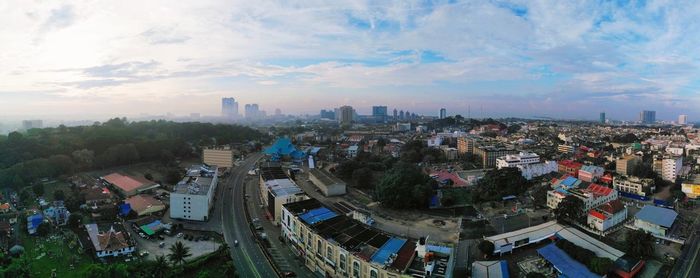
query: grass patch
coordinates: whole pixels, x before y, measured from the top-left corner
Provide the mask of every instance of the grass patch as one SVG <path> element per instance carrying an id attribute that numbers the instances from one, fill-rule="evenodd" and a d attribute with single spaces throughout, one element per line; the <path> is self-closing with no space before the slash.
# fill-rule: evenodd
<path id="1" fill-rule="evenodd" d="M 70 231 L 64 230 L 63 235 L 59 232 L 46 237 L 30 236 L 24 232 L 20 232 L 22 245 L 25 249 L 24 257 L 28 259 L 30 270 L 33 277 L 50 277 L 52 270 L 56 270 L 57 277 L 79 277 L 80 273 L 90 265 L 93 261 L 89 254 L 84 253 L 81 249 L 76 235 Z"/>
<path id="2" fill-rule="evenodd" d="M 442 198 L 450 198 L 455 201 L 452 206 L 457 207 L 471 205 L 472 203 L 472 193 L 470 190 L 463 188 L 444 188 L 446 189 L 441 189 L 442 193 Z"/>

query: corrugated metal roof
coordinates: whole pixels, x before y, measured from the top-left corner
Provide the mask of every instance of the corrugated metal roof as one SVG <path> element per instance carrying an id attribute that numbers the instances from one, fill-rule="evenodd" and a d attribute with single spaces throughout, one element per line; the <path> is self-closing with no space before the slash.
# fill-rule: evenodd
<path id="1" fill-rule="evenodd" d="M 675 220 L 678 214 L 674 210 L 654 206 L 646 205 L 635 215 L 635 218 L 651 223 L 662 226 L 667 228 L 671 227 Z"/>

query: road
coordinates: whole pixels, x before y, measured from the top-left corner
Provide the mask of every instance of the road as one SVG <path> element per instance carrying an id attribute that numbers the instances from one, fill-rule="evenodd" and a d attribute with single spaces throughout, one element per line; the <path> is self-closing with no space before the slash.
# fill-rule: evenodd
<path id="1" fill-rule="evenodd" d="M 221 184 L 222 186 L 219 191 L 223 206 L 222 218 L 223 232 L 226 243 L 230 246 L 231 255 L 233 259 L 236 269 L 241 277 L 252 277 L 259 278 L 278 277 L 276 273 L 263 253 L 262 249 L 254 240 L 244 209 L 245 203 L 243 190 L 245 178 L 248 172 L 260 158 L 261 154 L 252 154 L 238 166 L 232 169 L 229 177 Z M 234 240 L 238 240 L 239 246 L 234 246 Z"/>
<path id="2" fill-rule="evenodd" d="M 700 224 L 699 217 L 696 217 L 693 223 L 693 233 L 686 243 L 686 246 L 673 269 L 670 277 L 681 277 L 685 278 L 696 277 L 700 274 Z"/>

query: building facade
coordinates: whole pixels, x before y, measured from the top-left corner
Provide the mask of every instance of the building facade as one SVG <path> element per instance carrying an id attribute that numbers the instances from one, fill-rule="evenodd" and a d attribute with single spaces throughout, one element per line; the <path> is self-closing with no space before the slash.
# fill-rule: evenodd
<path id="1" fill-rule="evenodd" d="M 613 227 L 617 226 L 617 225 L 626 221 L 628 215 L 626 206 L 619 200 L 613 200 L 595 208 L 590 210 L 587 216 L 587 223 L 589 227 L 594 229 L 600 232 L 604 232 Z"/>
<path id="2" fill-rule="evenodd" d="M 510 167 L 517 167 L 522 165 L 535 164 L 540 162 L 540 157 L 536 153 L 526 152 L 519 152 L 518 154 L 514 154 L 502 156 L 496 159 L 496 166 L 498 169 Z"/>
<path id="3" fill-rule="evenodd" d="M 622 158 L 616 160 L 616 171 L 618 174 L 625 175 L 631 175 L 632 170 L 636 167 L 636 165 L 640 164 L 642 161 L 640 157 L 635 155 L 629 155 Z"/>
<path id="4" fill-rule="evenodd" d="M 683 165 L 683 159 L 682 155 L 677 157 L 664 158 L 662 161 L 662 171 L 661 176 L 663 180 L 671 182 L 675 182 L 680 172 Z"/>
<path id="5" fill-rule="evenodd" d="M 232 168 L 234 165 L 234 150 L 227 146 L 221 147 L 207 147 L 203 148 L 202 153 L 203 163 L 210 165 L 215 165 L 221 168 Z"/>
<path id="6" fill-rule="evenodd" d="M 222 105 L 221 112 L 223 117 L 227 119 L 234 119 L 238 118 L 239 114 L 239 108 L 238 104 L 233 97 L 230 97 L 226 98 L 222 98 Z"/>
<path id="7" fill-rule="evenodd" d="M 481 158 L 483 168 L 492 168 L 496 166 L 496 159 L 499 157 L 511 154 L 515 154 L 519 152 L 514 149 L 504 147 L 486 146 L 479 147 L 474 147 L 474 154 Z"/>
<path id="8" fill-rule="evenodd" d="M 654 183 L 653 179 L 645 179 L 639 178 L 635 176 L 618 176 L 613 178 L 613 188 L 616 190 L 641 196 L 646 196 L 652 193 L 655 189 Z"/>
<path id="9" fill-rule="evenodd" d="M 341 106 L 339 110 L 340 114 L 340 118 L 339 120 L 341 124 L 350 124 L 353 122 L 354 112 L 354 111 L 353 107 L 349 106 Z"/>
<path id="10" fill-rule="evenodd" d="M 584 165 L 578 172 L 578 178 L 584 181 L 589 182 L 595 182 L 604 175 L 604 168 L 598 166 L 590 165 Z"/>
<path id="11" fill-rule="evenodd" d="M 184 178 L 176 185 L 170 195 L 170 217 L 177 219 L 201 221 L 207 221 L 209 218 L 209 213 L 214 203 L 214 197 L 218 183 L 218 170 L 217 166 L 194 165 L 188 169 Z"/>

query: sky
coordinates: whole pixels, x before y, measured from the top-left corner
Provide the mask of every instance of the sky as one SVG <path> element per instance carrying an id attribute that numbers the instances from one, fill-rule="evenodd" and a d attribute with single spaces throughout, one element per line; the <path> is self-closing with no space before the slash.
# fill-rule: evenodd
<path id="1" fill-rule="evenodd" d="M 315 114 L 321 109 L 352 105 L 362 114 L 370 113 L 372 104 L 435 116 L 443 106 L 450 115 L 460 114 L 474 117 L 541 116 L 570 119 L 596 119 L 602 110 L 612 119 L 635 120 L 641 110 L 656 110 L 658 119 L 676 119 L 679 114 L 688 114 L 691 121 L 700 119 L 700 1 L 550 1 L 544 0 L 494 1 L 264 1 L 60 1 L 0 0 L 0 117 L 85 117 L 97 115 L 186 114 L 219 115 L 222 97 L 234 97 L 241 103 L 257 103 L 270 114 L 276 107 L 286 114 Z"/>

